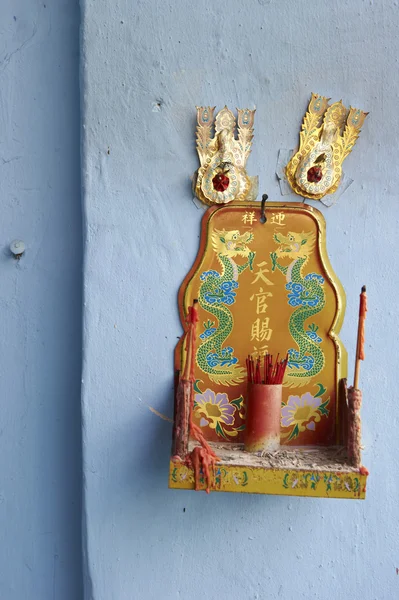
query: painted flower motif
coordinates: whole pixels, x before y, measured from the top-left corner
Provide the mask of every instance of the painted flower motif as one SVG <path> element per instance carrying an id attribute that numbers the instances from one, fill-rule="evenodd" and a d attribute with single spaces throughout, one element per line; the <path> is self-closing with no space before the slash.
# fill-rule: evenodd
<path id="1" fill-rule="evenodd" d="M 315 430 L 315 422 L 319 422 L 321 418 L 319 408 L 322 403 L 322 399 L 319 397 L 314 397 L 308 391 L 300 397 L 298 396 L 289 396 L 287 404 L 282 407 L 281 416 L 282 414 L 281 425 L 284 427 L 296 426 L 300 433 L 306 429 Z"/>
<path id="2" fill-rule="evenodd" d="M 352 477 L 348 475 L 347 476 L 335 475 L 335 481 L 333 486 L 334 490 L 344 491 L 351 492 L 351 491 L 356 492 L 359 490 L 360 484 L 359 479 L 356 477 L 352 479 Z"/>
<path id="3" fill-rule="evenodd" d="M 230 403 L 226 393 L 219 393 L 215 394 L 212 390 L 206 389 L 202 394 L 196 393 L 195 396 L 195 410 L 197 414 L 201 419 L 199 425 L 203 427 L 208 426 L 213 429 L 222 424 L 230 426 L 234 424 L 234 415 L 236 407 Z"/>

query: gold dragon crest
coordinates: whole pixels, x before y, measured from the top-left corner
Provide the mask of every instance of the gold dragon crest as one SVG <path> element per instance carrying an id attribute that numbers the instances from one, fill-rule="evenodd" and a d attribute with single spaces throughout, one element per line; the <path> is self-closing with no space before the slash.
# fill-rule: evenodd
<path id="1" fill-rule="evenodd" d="M 361 128 L 368 113 L 352 107 L 348 110 L 340 101 L 330 105 L 328 103 L 330 99 L 313 93 L 302 125 L 299 148 L 289 162 L 286 168 L 287 179 L 295 193 L 306 198 L 319 200 L 327 194 L 331 194 L 336 191 L 340 183 L 342 175 L 342 163 L 352 150 L 360 133 Z"/>
<path id="2" fill-rule="evenodd" d="M 257 189 L 257 177 L 249 177 L 246 171 L 246 163 L 251 150 L 253 136 L 254 110 L 244 109 L 237 109 L 238 117 L 237 122 L 232 112 L 225 106 L 214 119 L 215 107 L 197 107 L 196 145 L 200 163 L 200 167 L 194 175 L 193 188 L 194 194 L 203 202 L 209 205 L 218 204 L 226 204 L 236 200 L 247 200 L 256 197 Z M 237 128 L 237 138 L 234 136 Z M 215 132 L 213 137 L 213 127 Z"/>

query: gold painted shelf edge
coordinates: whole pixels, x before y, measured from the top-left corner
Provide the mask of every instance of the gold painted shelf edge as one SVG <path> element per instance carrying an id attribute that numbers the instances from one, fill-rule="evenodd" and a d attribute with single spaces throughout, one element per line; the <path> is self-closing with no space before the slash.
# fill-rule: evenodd
<path id="1" fill-rule="evenodd" d="M 212 491 L 231 492 L 327 498 L 356 499 L 365 499 L 367 475 L 359 472 L 348 466 L 348 470 L 335 471 L 279 468 L 252 467 L 228 464 L 221 461 L 215 467 L 215 481 Z M 170 459 L 169 488 L 176 489 L 195 490 L 194 470 L 178 460 Z M 200 477 L 199 490 L 206 490 L 206 481 Z"/>

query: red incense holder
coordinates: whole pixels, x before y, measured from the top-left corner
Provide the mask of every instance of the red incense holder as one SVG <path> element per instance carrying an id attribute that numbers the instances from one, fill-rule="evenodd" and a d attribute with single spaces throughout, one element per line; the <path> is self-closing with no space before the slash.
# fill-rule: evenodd
<path id="1" fill-rule="evenodd" d="M 271 452 L 279 450 L 280 446 L 280 427 L 282 395 L 282 385 L 278 384 L 260 384 L 248 383 L 247 404 L 247 413 L 245 433 L 245 450 L 252 453 L 263 452 Z"/>

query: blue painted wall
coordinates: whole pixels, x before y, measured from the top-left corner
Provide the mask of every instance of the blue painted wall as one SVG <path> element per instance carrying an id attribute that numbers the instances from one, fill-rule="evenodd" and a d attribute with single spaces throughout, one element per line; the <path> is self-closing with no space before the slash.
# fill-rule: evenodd
<path id="1" fill-rule="evenodd" d="M 83 110 L 83 176 L 85 223 L 84 375 L 83 380 L 85 503 L 86 521 L 86 600 L 174 599 L 191 600 L 293 598 L 378 600 L 398 597 L 399 537 L 396 371 L 399 321 L 397 307 L 398 172 L 397 165 L 399 130 L 396 114 L 398 101 L 399 12 L 398 2 L 351 0 L 314 3 L 288 0 L 264 0 L 221 3 L 173 1 L 83 0 L 82 52 Z M 334 207 L 324 210 L 328 223 L 328 244 L 332 263 L 348 294 L 348 309 L 342 337 L 348 349 L 352 373 L 359 289 L 364 282 L 368 287 L 367 360 L 362 371 L 365 464 L 371 469 L 366 502 L 216 494 L 209 495 L 170 491 L 166 488 L 172 426 L 152 413 L 148 405 L 172 417 L 172 352 L 180 332 L 175 295 L 197 252 L 201 212 L 191 201 L 189 177 L 198 166 L 194 148 L 195 105 L 208 104 L 257 107 L 255 146 L 248 165 L 250 173 L 260 175 L 260 189 L 276 200 L 281 198 L 274 173 L 279 147 L 293 147 L 312 90 L 371 112 L 357 146 L 345 164 L 345 171 L 356 180 Z"/>
<path id="2" fill-rule="evenodd" d="M 80 523 L 81 465 L 80 403 L 81 355 L 81 271 L 82 257 L 79 155 L 79 5 L 75 0 L 15 0 L 0 3 L 0 179 L 1 201 L 0 232 L 0 403 L 0 599 L 5 600 L 79 600 L 82 596 Z M 16 237 L 24 240 L 27 250 L 20 263 L 10 256 L 8 246 Z"/>

